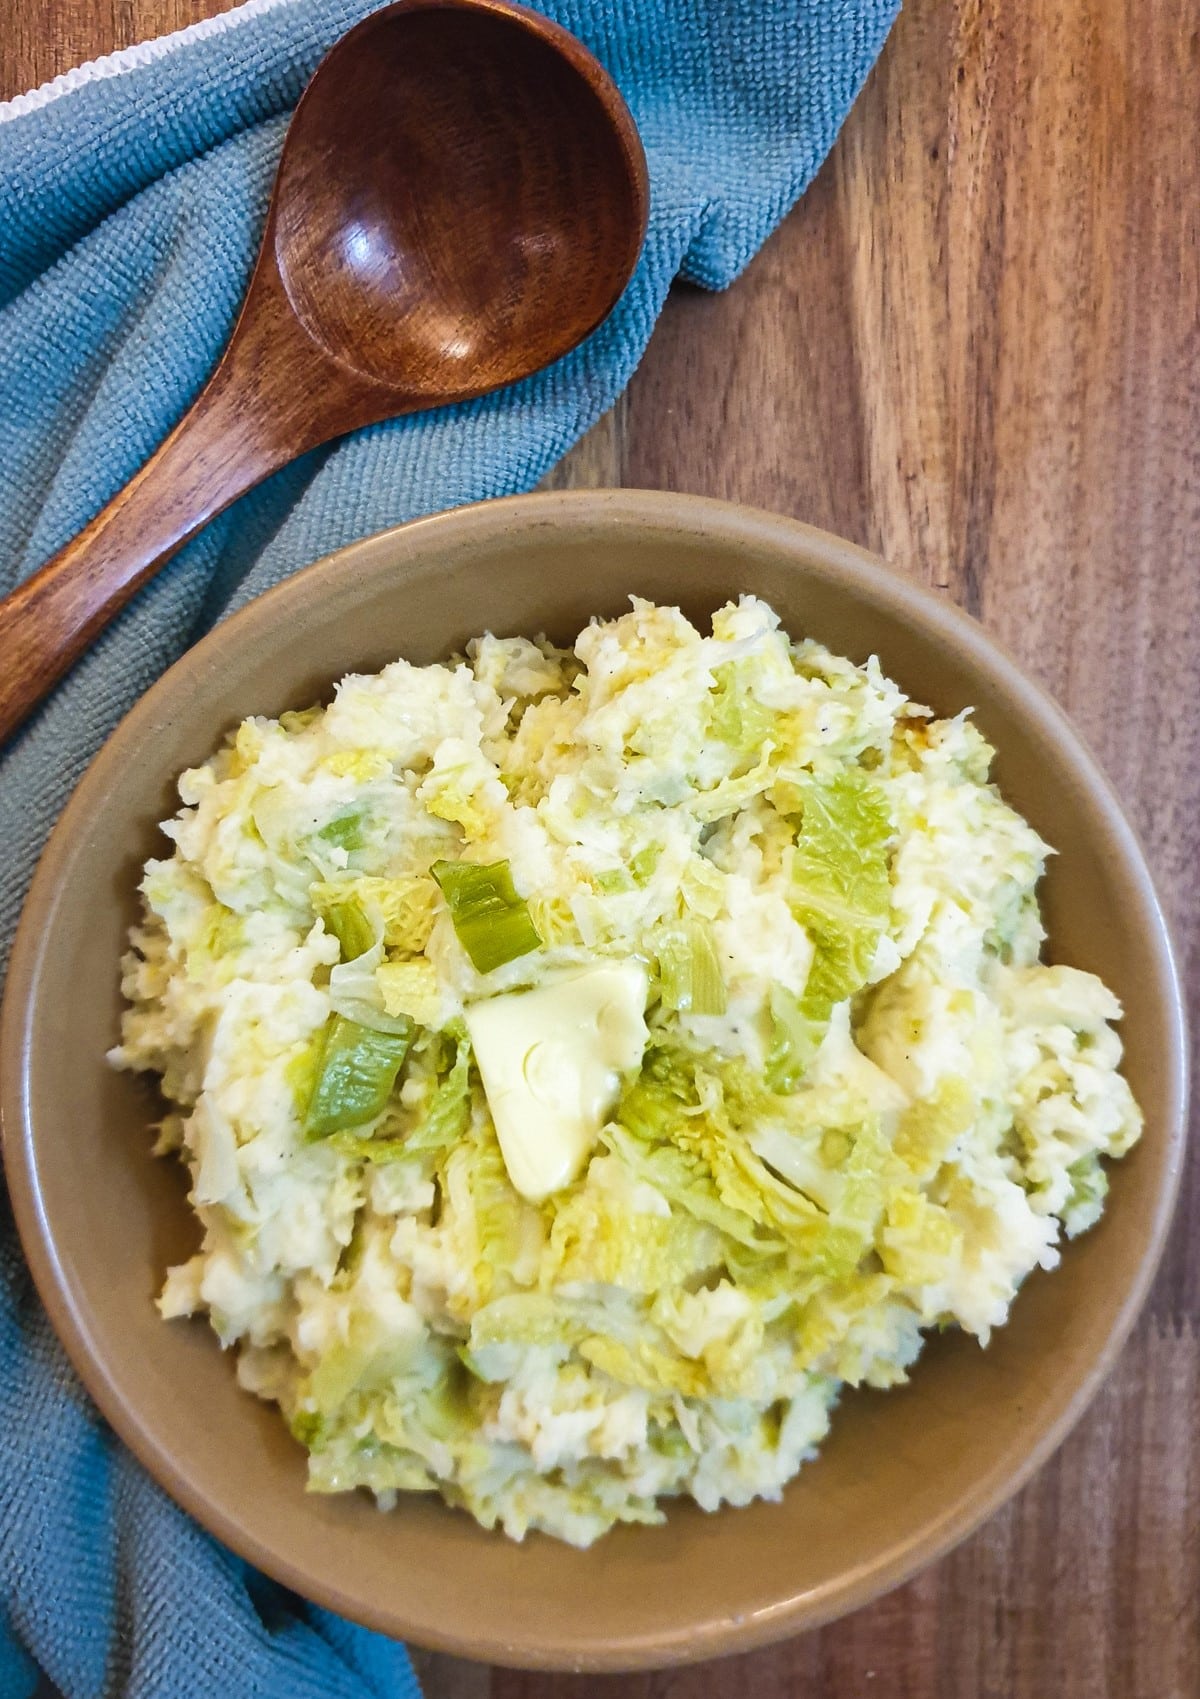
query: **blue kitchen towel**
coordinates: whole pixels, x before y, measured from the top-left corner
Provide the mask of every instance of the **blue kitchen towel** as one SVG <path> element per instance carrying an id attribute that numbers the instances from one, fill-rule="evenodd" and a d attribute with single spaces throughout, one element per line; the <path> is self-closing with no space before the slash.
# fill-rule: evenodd
<path id="1" fill-rule="evenodd" d="M 155 678 L 221 617 L 298 568 L 359 536 L 427 512 L 530 488 L 615 401 L 639 360 L 674 277 L 714 288 L 729 284 L 813 176 L 883 42 L 899 0 L 549 0 L 543 8 L 583 39 L 615 75 L 636 117 L 649 159 L 653 202 L 645 251 L 629 290 L 606 325 L 559 365 L 504 394 L 373 428 L 291 466 L 208 527 L 126 610 L 0 757 L 0 966 L 39 850 L 67 796 L 108 731 Z M 372 6 L 369 0 L 253 0 L 226 16 L 87 68 L 0 109 L 0 591 L 9 589 L 70 538 L 131 475 L 195 396 L 229 332 L 250 270 L 288 113 L 325 49 Z M 269 1582 L 204 1534 L 155 1487 L 99 1419 L 62 1355 L 28 1281 L 5 1202 L 0 1239 L 0 1699 L 26 1699 L 44 1674 L 68 1699 L 361 1699 L 417 1693 L 405 1649 L 319 1610 Z"/>

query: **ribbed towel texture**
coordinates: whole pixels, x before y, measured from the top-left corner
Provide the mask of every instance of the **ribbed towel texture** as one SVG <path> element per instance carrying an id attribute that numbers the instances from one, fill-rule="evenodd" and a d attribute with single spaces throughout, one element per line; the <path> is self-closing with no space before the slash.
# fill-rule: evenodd
<path id="1" fill-rule="evenodd" d="M 638 363 L 673 278 L 718 288 L 729 284 L 814 175 L 882 44 L 899 0 L 550 0 L 541 7 L 585 41 L 616 78 L 637 120 L 649 160 L 653 200 L 645 254 L 612 318 L 569 358 L 516 388 L 466 405 L 382 425 L 312 454 L 243 499 L 190 544 L 125 611 L 0 758 L 0 967 L 40 848 L 63 803 L 104 737 L 155 678 L 219 619 L 283 577 L 353 539 L 429 511 L 530 488 L 613 403 Z M 289 111 L 326 48 L 372 6 L 362 0 L 253 0 L 222 20 L 92 67 L 0 111 L 0 590 L 11 588 L 69 539 L 136 470 L 195 396 L 230 332 L 253 259 Z M 26 1699 L 44 1673 L 68 1699 L 404 1699 L 418 1690 L 404 1649 L 287 1594 L 208 1537 L 153 1484 L 97 1416 L 60 1351 L 29 1282 L 4 1200 L 0 1247 L 0 1699 Z"/>

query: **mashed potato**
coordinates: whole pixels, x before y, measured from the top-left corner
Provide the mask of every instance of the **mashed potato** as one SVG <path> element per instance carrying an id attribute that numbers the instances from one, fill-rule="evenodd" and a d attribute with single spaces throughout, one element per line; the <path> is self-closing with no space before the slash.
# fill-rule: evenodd
<path id="1" fill-rule="evenodd" d="M 881 672 L 784 636 L 770 607 L 745 597 L 700 633 L 676 610 L 648 605 L 583 631 L 573 649 L 485 635 L 456 662 L 344 679 L 330 707 L 247 721 L 212 759 L 181 777 L 172 853 L 144 871 L 144 919 L 125 965 L 126 1015 L 116 1065 L 158 1074 L 169 1106 L 158 1144 L 187 1162 L 203 1247 L 165 1278 L 163 1316 L 207 1315 L 247 1389 L 280 1405 L 320 1490 L 433 1490 L 518 1539 L 533 1527 L 583 1546 L 618 1521 L 658 1522 L 662 1498 L 687 1493 L 707 1509 L 776 1495 L 821 1442 L 841 1387 L 903 1382 L 929 1327 L 960 1326 L 986 1344 L 1025 1276 L 1101 1214 L 1105 1169 L 1139 1137 L 1140 1115 L 1120 1071 L 1117 1001 L 1093 975 L 1042 961 L 1036 886 L 1048 849 L 987 781 L 991 752 L 967 716 L 936 721 Z"/>

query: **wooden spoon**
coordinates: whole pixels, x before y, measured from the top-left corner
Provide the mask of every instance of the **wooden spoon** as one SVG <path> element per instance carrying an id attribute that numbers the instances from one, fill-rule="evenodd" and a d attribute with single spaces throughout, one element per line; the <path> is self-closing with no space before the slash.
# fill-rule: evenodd
<path id="1" fill-rule="evenodd" d="M 78 536 L 0 604 L 0 741 L 7 737 L 147 578 L 206 523 L 242 493 L 294 458 L 331 438 L 389 417 L 464 400 L 526 377 L 568 352 L 605 318 L 633 272 L 644 236 L 648 202 L 645 160 L 633 120 L 608 74 L 574 37 L 539 15 L 504 0 L 399 0 L 355 26 L 325 57 L 297 107 L 284 144 L 259 257 L 231 340 L 206 388 L 155 454 Z"/>

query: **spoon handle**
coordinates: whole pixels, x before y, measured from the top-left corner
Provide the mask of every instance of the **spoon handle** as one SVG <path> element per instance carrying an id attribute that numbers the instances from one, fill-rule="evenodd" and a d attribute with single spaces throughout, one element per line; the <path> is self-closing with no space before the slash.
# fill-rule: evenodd
<path id="1" fill-rule="evenodd" d="M 145 580 L 211 516 L 270 469 L 240 455 L 242 445 L 228 435 L 216 407 L 197 404 L 156 453 L 78 535 L 0 603 L 0 743 L 9 736 Z"/>
<path id="2" fill-rule="evenodd" d="M 75 538 L 0 603 L 0 745 L 7 739 L 143 583 L 209 520 L 280 466 L 359 422 L 346 374 L 311 343 L 296 323 L 277 312 L 266 288 L 248 300 L 233 339 L 205 389 L 152 457 Z"/>

